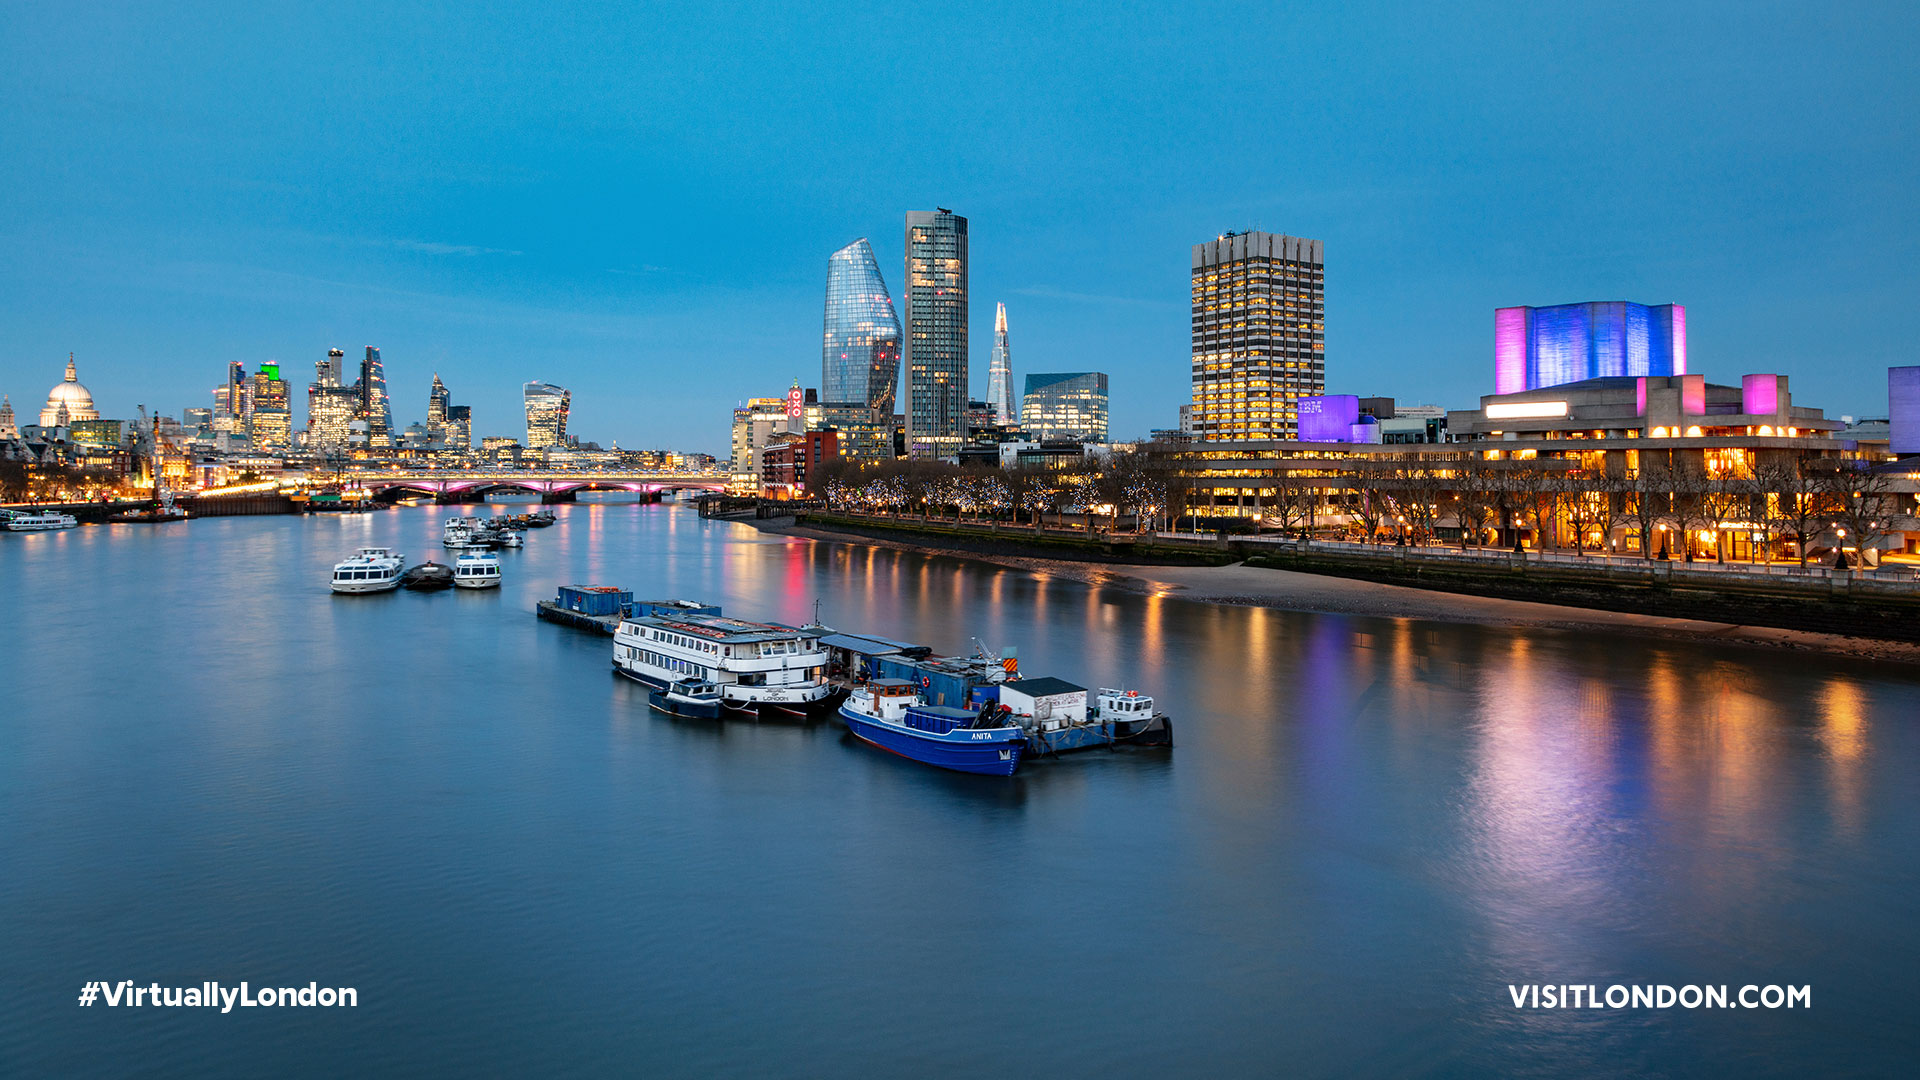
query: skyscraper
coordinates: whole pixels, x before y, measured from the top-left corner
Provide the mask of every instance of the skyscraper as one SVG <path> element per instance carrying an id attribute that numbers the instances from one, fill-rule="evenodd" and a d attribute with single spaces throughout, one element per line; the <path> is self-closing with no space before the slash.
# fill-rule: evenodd
<path id="1" fill-rule="evenodd" d="M 467 451 L 471 450 L 471 407 L 463 405 L 451 405 L 447 407 L 446 428 L 446 445 L 449 450 Z"/>
<path id="2" fill-rule="evenodd" d="M 567 420 L 570 407 L 570 391 L 556 385 L 531 380 L 524 387 L 526 419 L 526 449 L 536 450 L 551 446 L 565 446 L 567 442 Z"/>
<path id="3" fill-rule="evenodd" d="M 392 413 L 379 348 L 368 345 L 362 362 L 359 381 L 356 385 L 359 395 L 359 418 L 365 420 L 368 426 L 368 446 L 376 448 L 389 448 L 394 446 Z"/>
<path id="4" fill-rule="evenodd" d="M 996 414 L 998 423 L 1004 425 L 1016 423 L 1020 419 L 1012 401 L 1012 377 L 1005 303 L 998 303 L 996 312 L 994 344 L 992 350 L 986 401 Z"/>
<path id="5" fill-rule="evenodd" d="M 1192 322 L 1191 367 L 1193 417 L 1196 436 L 1202 440 L 1243 441 L 1296 438 L 1298 398 L 1324 392 L 1324 271 L 1322 242 L 1255 231 L 1227 234 L 1192 248 Z"/>
<path id="6" fill-rule="evenodd" d="M 883 413 L 891 412 L 895 400 L 901 353 L 901 325 L 868 239 L 862 238 L 830 255 L 824 312 L 822 381 L 820 392 L 822 401 L 843 404 L 859 403 Z"/>
<path id="7" fill-rule="evenodd" d="M 347 446 L 350 425 L 355 419 L 359 406 L 359 394 L 356 388 L 342 385 L 344 350 L 331 348 L 325 360 L 315 362 L 315 380 L 308 388 L 308 444 L 319 449 L 336 449 Z"/>
<path id="8" fill-rule="evenodd" d="M 247 399 L 248 383 L 243 365 L 237 361 L 230 361 L 226 381 L 214 390 L 214 426 L 216 431 L 227 433 L 244 433 L 247 429 Z"/>
<path id="9" fill-rule="evenodd" d="M 1021 425 L 1031 438 L 1042 440 L 1069 439 L 1102 444 L 1108 440 L 1108 414 L 1109 396 L 1107 374 L 1098 372 L 1031 374 L 1027 375 L 1021 415 Z"/>
<path id="10" fill-rule="evenodd" d="M 907 329 L 902 352 L 909 378 L 908 440 L 911 457 L 955 457 L 964 438 L 964 414 L 968 391 L 968 221 L 944 208 L 931 212 L 913 211 L 906 214 Z"/>
<path id="11" fill-rule="evenodd" d="M 426 429 L 430 438 L 444 442 L 447 434 L 447 419 L 450 395 L 435 372 L 433 378 L 427 409 Z"/>
<path id="12" fill-rule="evenodd" d="M 281 449 L 291 445 L 291 412 L 288 386 L 281 378 L 277 363 L 264 363 L 252 376 L 247 396 L 250 402 L 248 433 L 255 447 Z"/>

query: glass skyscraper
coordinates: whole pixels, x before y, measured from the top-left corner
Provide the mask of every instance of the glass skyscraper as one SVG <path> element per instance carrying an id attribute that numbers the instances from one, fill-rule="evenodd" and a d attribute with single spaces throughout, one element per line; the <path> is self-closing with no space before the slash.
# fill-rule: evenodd
<path id="1" fill-rule="evenodd" d="M 1291 439 L 1297 435 L 1297 399 L 1324 393 L 1324 274 L 1322 242 L 1255 231 L 1227 234 L 1192 248 L 1191 306 L 1191 365 L 1193 425 L 1198 439 L 1233 441 Z"/>
<path id="2" fill-rule="evenodd" d="M 902 352 L 908 372 L 909 395 L 907 419 L 910 456 L 930 458 L 956 457 L 964 437 L 965 408 L 968 395 L 968 221 L 943 207 L 932 212 L 912 211 L 906 214 L 907 331 Z"/>
<path id="3" fill-rule="evenodd" d="M 450 394 L 435 372 L 430 390 L 427 412 L 426 428 L 430 438 L 445 440 L 447 432 L 447 422 Z"/>
<path id="4" fill-rule="evenodd" d="M 821 401 L 839 404 L 861 404 L 882 414 L 890 414 L 894 406 L 901 353 L 901 325 L 869 241 L 863 237 L 830 255 L 824 313 Z"/>
<path id="5" fill-rule="evenodd" d="M 986 402 L 994 411 L 998 424 L 1005 425 L 1017 423 L 1019 419 L 1012 401 L 1012 378 L 1006 309 L 1004 303 L 998 303 L 996 312 L 994 340 L 990 366 Z"/>
<path id="6" fill-rule="evenodd" d="M 368 424 L 368 446 L 385 449 L 394 445 L 392 412 L 379 348 L 368 345 L 361 366 L 360 378 L 356 386 L 359 394 L 360 418 Z"/>
<path id="7" fill-rule="evenodd" d="M 1021 414 L 1021 425 L 1030 438 L 1041 440 L 1072 440 L 1095 443 L 1107 443 L 1109 430 L 1108 415 L 1109 398 L 1107 374 L 1098 372 L 1029 374 L 1026 379 Z"/>
<path id="8" fill-rule="evenodd" d="M 567 442 L 567 420 L 570 409 L 570 392 L 561 386 L 531 380 L 523 386 L 526 416 L 526 449 L 533 450 L 554 446 L 565 446 Z"/>

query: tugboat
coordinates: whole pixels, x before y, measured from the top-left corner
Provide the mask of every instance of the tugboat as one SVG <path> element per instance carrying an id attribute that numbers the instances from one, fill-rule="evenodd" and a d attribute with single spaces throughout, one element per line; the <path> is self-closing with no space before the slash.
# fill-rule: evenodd
<path id="1" fill-rule="evenodd" d="M 453 567 L 428 561 L 408 570 L 403 574 L 401 584 L 407 589 L 421 591 L 431 591 L 449 588 L 454 584 L 455 574 Z"/>
<path id="2" fill-rule="evenodd" d="M 910 759 L 949 770 L 988 775 L 1011 776 L 1017 769 L 1027 745 L 1025 730 L 1011 721 L 1010 709 L 990 700 L 977 713 L 951 707 L 927 705 L 909 681 L 898 679 L 875 679 L 853 692 L 837 712 L 854 736 L 882 749 Z"/>
<path id="3" fill-rule="evenodd" d="M 675 681 L 664 689 L 650 689 L 649 694 L 649 707 L 671 715 L 706 719 L 717 719 L 723 710 L 720 688 L 710 681 L 689 678 Z"/>
<path id="4" fill-rule="evenodd" d="M 389 591 L 400 585 L 405 556 L 386 548 L 370 547 L 360 549 L 356 554 L 334 566 L 331 584 L 332 592 L 353 594 Z"/>
<path id="5" fill-rule="evenodd" d="M 456 587 L 470 589 L 485 589 L 499 586 L 502 578 L 499 560 L 492 553 L 468 551 L 460 555 L 455 563 L 453 583 Z"/>

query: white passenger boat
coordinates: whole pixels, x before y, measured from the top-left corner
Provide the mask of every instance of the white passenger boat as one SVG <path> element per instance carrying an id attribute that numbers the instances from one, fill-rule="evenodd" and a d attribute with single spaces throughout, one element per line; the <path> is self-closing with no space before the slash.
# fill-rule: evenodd
<path id="1" fill-rule="evenodd" d="M 71 515 L 51 511 L 34 513 L 8 512 L 4 522 L 5 528 L 10 531 L 20 532 L 57 530 L 72 528 L 77 525 L 77 519 Z"/>
<path id="2" fill-rule="evenodd" d="M 481 528 L 478 518 L 469 516 L 446 518 L 443 529 L 443 545 L 450 548 L 466 547 Z"/>
<path id="3" fill-rule="evenodd" d="M 498 587 L 502 578 L 500 564 L 497 557 L 487 552 L 468 551 L 461 554 L 455 562 L 453 583 L 457 588 L 480 589 Z"/>
<path id="4" fill-rule="evenodd" d="M 619 673 L 661 691 L 688 678 L 710 681 L 718 687 L 723 705 L 737 711 L 775 710 L 804 717 L 829 714 L 843 695 L 826 681 L 827 653 L 820 639 L 830 631 L 823 627 L 797 627 L 749 622 L 712 614 L 665 612 L 624 618 L 616 630 L 613 663 Z"/>
<path id="5" fill-rule="evenodd" d="M 338 593 L 368 593 L 392 590 L 400 584 L 404 569 L 404 556 L 387 548 L 370 547 L 359 549 L 358 553 L 334 566 L 331 582 L 331 590 Z"/>

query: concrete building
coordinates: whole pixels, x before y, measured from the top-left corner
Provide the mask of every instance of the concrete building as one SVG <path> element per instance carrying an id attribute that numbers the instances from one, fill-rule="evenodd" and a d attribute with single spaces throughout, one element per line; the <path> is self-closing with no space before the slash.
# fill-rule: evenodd
<path id="1" fill-rule="evenodd" d="M 812 478 L 819 466 L 838 457 L 838 437 L 836 431 L 826 430 L 785 437 L 765 448 L 760 455 L 760 494 L 776 498 L 790 498 L 806 494 Z"/>
<path id="2" fill-rule="evenodd" d="M 1191 304 L 1192 318 L 1191 365 L 1193 429 L 1197 439 L 1212 441 L 1289 439 L 1297 434 L 1297 399 L 1324 391 L 1324 261 L 1321 241 L 1256 232 L 1226 234 L 1192 248 Z"/>
<path id="3" fill-rule="evenodd" d="M 751 494 L 758 489 L 760 473 L 759 452 L 773 441 L 776 433 L 785 432 L 787 427 L 787 401 L 782 397 L 753 398 L 734 410 L 730 446 L 729 488 L 736 494 Z"/>
<path id="4" fill-rule="evenodd" d="M 901 355 L 908 374 L 908 450 L 915 458 L 952 458 L 964 440 L 964 413 L 968 392 L 969 300 L 967 219 L 941 207 L 934 212 L 907 212 L 905 237 L 907 326 Z"/>
<path id="5" fill-rule="evenodd" d="M 1022 401 L 1020 425 L 1029 438 L 1040 441 L 1073 440 L 1082 442 L 1103 443 L 1108 442 L 1108 376 L 1102 372 L 1029 373 Z"/>

